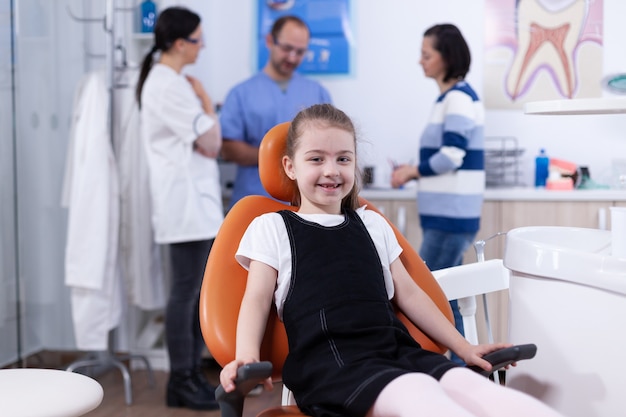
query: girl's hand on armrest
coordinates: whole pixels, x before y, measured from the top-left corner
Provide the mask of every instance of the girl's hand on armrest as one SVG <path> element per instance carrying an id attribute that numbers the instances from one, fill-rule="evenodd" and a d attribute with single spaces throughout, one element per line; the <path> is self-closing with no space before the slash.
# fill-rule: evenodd
<path id="1" fill-rule="evenodd" d="M 489 344 L 473 345 L 469 344 L 464 348 L 462 352 L 454 352 L 461 358 L 462 358 L 467 365 L 474 365 L 478 366 L 486 371 L 492 371 L 492 365 L 481 357 L 494 351 L 513 346 L 512 344 L 502 343 L 496 343 L 494 344 Z"/>
<path id="2" fill-rule="evenodd" d="M 255 359 L 251 359 L 249 360 L 236 360 L 232 361 L 226 365 L 224 367 L 220 373 L 220 383 L 224 389 L 225 392 L 231 392 L 236 389 L 235 381 L 237 377 L 237 371 L 239 367 L 249 363 L 259 362 Z M 271 377 L 264 380 L 263 383 L 265 390 L 273 390 L 273 385 Z"/>

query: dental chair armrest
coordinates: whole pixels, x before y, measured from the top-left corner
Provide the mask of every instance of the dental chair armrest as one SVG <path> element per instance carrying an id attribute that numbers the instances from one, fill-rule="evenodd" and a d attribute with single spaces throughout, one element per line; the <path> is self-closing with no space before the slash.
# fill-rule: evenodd
<path id="1" fill-rule="evenodd" d="M 522 345 L 518 345 L 498 350 L 485 355 L 483 359 L 487 360 L 492 366 L 492 371 L 487 371 L 477 366 L 468 366 L 468 368 L 484 376 L 488 376 L 492 373 L 509 365 L 520 360 L 531 359 L 536 355 L 537 347 L 535 344 L 526 344 Z"/>
<path id="2" fill-rule="evenodd" d="M 235 382 L 236 387 L 233 391 L 226 393 L 221 385 L 216 388 L 215 395 L 220 407 L 222 417 L 241 417 L 243 413 L 243 408 L 244 400 L 247 394 L 264 380 L 272 375 L 272 362 L 264 361 L 244 365 L 238 368 L 237 375 Z"/>

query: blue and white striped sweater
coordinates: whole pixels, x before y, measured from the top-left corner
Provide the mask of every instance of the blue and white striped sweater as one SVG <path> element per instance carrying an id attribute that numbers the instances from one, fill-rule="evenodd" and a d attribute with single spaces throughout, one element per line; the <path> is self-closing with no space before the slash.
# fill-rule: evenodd
<path id="1" fill-rule="evenodd" d="M 484 163 L 484 107 L 476 94 L 467 82 L 461 81 L 440 96 L 435 103 L 429 122 L 421 136 L 419 156 L 419 190 L 417 195 L 421 226 L 426 229 L 435 229 L 450 232 L 476 232 L 479 228 L 485 184 Z"/>

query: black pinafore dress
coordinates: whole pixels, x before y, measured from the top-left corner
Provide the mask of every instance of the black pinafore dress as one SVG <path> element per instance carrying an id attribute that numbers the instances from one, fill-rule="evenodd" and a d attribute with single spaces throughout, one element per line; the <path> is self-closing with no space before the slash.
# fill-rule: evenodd
<path id="1" fill-rule="evenodd" d="M 327 416 L 364 416 L 371 407 L 382 389 L 395 378 L 410 372 L 427 373 L 438 379 L 448 370 L 457 366 L 442 355 L 422 349 L 395 314 L 386 292 L 381 262 L 373 242 L 364 224 L 356 212 L 347 210 L 344 222 L 334 227 L 326 227 L 303 219 L 291 211 L 281 211 L 289 236 L 292 255 L 292 278 L 283 311 L 283 319 L 288 337 L 289 353 L 283 368 L 283 382 L 292 391 L 299 406 L 305 413 L 318 417 Z"/>

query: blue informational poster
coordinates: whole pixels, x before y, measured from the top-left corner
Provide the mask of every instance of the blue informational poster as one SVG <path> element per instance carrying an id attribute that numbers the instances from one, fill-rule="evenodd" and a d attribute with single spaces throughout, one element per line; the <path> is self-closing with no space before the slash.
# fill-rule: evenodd
<path id="1" fill-rule="evenodd" d="M 349 0 L 258 0 L 258 70 L 263 67 L 267 61 L 269 53 L 265 44 L 265 35 L 270 32 L 272 24 L 278 17 L 289 14 L 298 16 L 308 24 L 311 32 L 309 47 L 297 72 L 308 74 L 348 74 L 350 70 L 350 42 L 352 38 L 349 17 Z"/>

